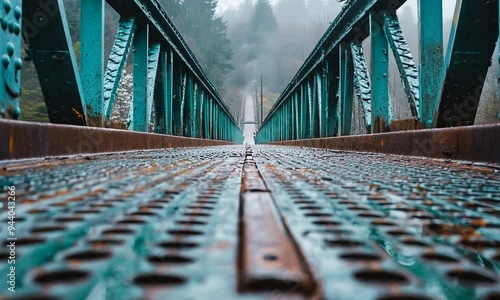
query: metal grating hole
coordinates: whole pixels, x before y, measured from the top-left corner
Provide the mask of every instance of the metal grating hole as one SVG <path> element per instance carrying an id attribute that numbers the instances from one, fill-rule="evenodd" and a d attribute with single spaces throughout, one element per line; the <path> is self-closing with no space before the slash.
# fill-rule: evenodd
<path id="1" fill-rule="evenodd" d="M 380 261 L 381 257 L 375 254 L 362 252 L 351 252 L 349 253 L 345 253 L 340 255 L 341 258 L 348 261 L 353 262 L 363 262 L 361 263 L 369 262 L 373 262 Z"/>
<path id="2" fill-rule="evenodd" d="M 341 238 L 339 239 L 325 239 L 325 243 L 329 246 L 338 247 L 356 247 L 361 246 L 364 244 L 362 242 L 350 239 L 345 238 Z"/>
<path id="3" fill-rule="evenodd" d="M 379 270 L 360 270 L 362 271 L 355 272 L 354 276 L 357 280 L 368 283 L 379 284 L 401 284 L 406 283 L 410 280 L 403 274 L 395 271 Z"/>
<path id="4" fill-rule="evenodd" d="M 358 206 L 348 206 L 347 209 L 353 211 L 369 211 L 369 209 L 364 207 Z"/>
<path id="5" fill-rule="evenodd" d="M 173 200 L 163 199 L 160 199 L 150 202 L 152 204 L 168 204 Z"/>
<path id="6" fill-rule="evenodd" d="M 214 196 L 201 196 L 197 198 L 200 201 L 217 201 L 218 199 L 218 197 Z"/>
<path id="7" fill-rule="evenodd" d="M 184 213 L 184 216 L 191 217 L 210 217 L 211 215 L 212 214 L 204 213 L 188 212 L 189 213 Z"/>
<path id="8" fill-rule="evenodd" d="M 342 224 L 341 222 L 328 220 L 316 220 L 318 221 L 313 221 L 312 224 L 320 226 L 338 226 Z"/>
<path id="9" fill-rule="evenodd" d="M 38 209 L 34 208 L 36 209 L 32 209 L 28 211 L 28 214 L 41 214 L 49 212 L 49 210 L 43 209 Z"/>
<path id="10" fill-rule="evenodd" d="M 278 257 L 276 254 L 264 254 L 262 258 L 264 259 L 262 260 L 269 262 L 273 262 L 278 261 L 279 258 Z"/>
<path id="11" fill-rule="evenodd" d="M 194 226 L 195 225 L 207 225 L 208 223 L 206 222 L 194 220 L 181 220 L 176 222 L 177 224 L 186 225 Z"/>
<path id="12" fill-rule="evenodd" d="M 79 282 L 87 279 L 90 275 L 89 273 L 81 270 L 74 270 L 69 269 L 65 270 L 61 270 L 48 272 L 44 272 L 35 276 L 34 280 L 39 284 L 43 285 L 52 284 L 66 284 Z"/>
<path id="13" fill-rule="evenodd" d="M 461 285 L 488 284 L 493 284 L 497 281 L 493 278 L 477 272 L 472 270 L 454 270 L 449 272 L 448 271 L 447 276 L 451 279 L 457 280 Z"/>
<path id="14" fill-rule="evenodd" d="M 352 231 L 345 229 L 324 229 L 320 230 L 313 231 L 316 232 L 323 234 L 341 235 L 345 235 L 352 234 Z"/>
<path id="15" fill-rule="evenodd" d="M 364 218 L 373 219 L 382 218 L 383 216 L 379 214 L 369 213 L 360 213 L 362 214 L 358 214 L 358 216 Z"/>
<path id="16" fill-rule="evenodd" d="M 15 221 L 17 223 L 18 223 L 26 221 L 26 218 L 24 217 L 18 217 L 16 214 Z M 10 220 L 6 218 L 2 220 L 4 221 L 2 222 L 9 222 Z"/>
<path id="17" fill-rule="evenodd" d="M 176 229 L 178 230 L 168 230 L 168 233 L 174 235 L 178 235 L 193 236 L 197 236 L 205 234 L 201 231 L 194 230 Z"/>
<path id="18" fill-rule="evenodd" d="M 62 231 L 66 229 L 66 227 L 62 226 L 57 226 L 53 225 L 55 226 L 43 226 L 32 228 L 31 231 L 33 233 L 48 233 L 53 232 Z"/>
<path id="19" fill-rule="evenodd" d="M 45 242 L 45 239 L 37 237 L 29 237 L 25 238 L 19 238 L 15 241 L 15 245 L 18 246 L 29 246 L 42 243 Z M 7 247 L 10 243 L 9 241 L 4 241 L 4 243 Z"/>
<path id="20" fill-rule="evenodd" d="M 117 224 L 124 225 L 139 225 L 146 224 L 146 221 L 139 219 L 127 219 L 119 221 L 118 220 Z"/>
<path id="21" fill-rule="evenodd" d="M 422 295 L 410 294 L 398 294 L 396 295 L 386 295 L 376 299 L 379 300 L 431 300 L 433 299 Z"/>
<path id="22" fill-rule="evenodd" d="M 90 207 L 95 208 L 110 208 L 115 207 L 111 204 L 107 204 L 103 203 L 104 204 L 94 204 L 90 205 Z"/>
<path id="23" fill-rule="evenodd" d="M 433 253 L 428 253 L 423 255 L 422 254 L 422 258 L 429 261 L 441 263 L 457 263 L 460 261 L 454 258 L 443 254 Z"/>
<path id="24" fill-rule="evenodd" d="M 186 279 L 182 277 L 162 274 L 151 273 L 147 274 L 142 274 L 137 276 L 133 279 L 133 283 L 140 286 L 168 286 L 179 285 L 185 283 Z"/>
<path id="25" fill-rule="evenodd" d="M 108 199 L 110 200 L 106 200 L 106 202 L 118 203 L 122 203 L 126 202 L 125 200 L 121 199 Z"/>
<path id="26" fill-rule="evenodd" d="M 393 227 L 398 225 L 394 223 L 384 219 L 379 219 L 371 222 L 371 225 L 378 226 L 382 226 Z"/>
<path id="27" fill-rule="evenodd" d="M 6 260 L 10 257 L 10 253 L 7 251 L 3 251 L 1 252 L 0 253 L 0 260 Z"/>
<path id="28" fill-rule="evenodd" d="M 295 204 L 300 205 L 312 205 L 317 203 L 315 201 L 311 201 L 301 200 L 299 201 L 294 201 Z"/>
<path id="29" fill-rule="evenodd" d="M 500 254 L 497 254 L 493 256 L 492 259 L 496 261 L 500 262 Z"/>
<path id="30" fill-rule="evenodd" d="M 154 264 L 183 264 L 192 263 L 193 259 L 186 257 L 178 255 L 153 255 L 155 256 L 150 256 L 148 257 L 148 261 Z"/>
<path id="31" fill-rule="evenodd" d="M 140 216 L 151 217 L 158 216 L 158 214 L 152 212 L 142 211 L 138 211 L 140 212 L 135 212 L 130 214 L 130 216 Z"/>
<path id="32" fill-rule="evenodd" d="M 464 239 L 459 242 L 464 246 L 474 248 L 484 249 L 485 248 L 500 248 L 500 242 L 490 240 L 482 239 L 474 239 L 472 240 L 468 239 Z"/>
<path id="33" fill-rule="evenodd" d="M 77 214 L 97 214 L 101 213 L 101 211 L 96 209 L 87 209 L 83 210 L 78 210 L 74 212 Z"/>
<path id="34" fill-rule="evenodd" d="M 94 239 L 96 240 L 92 240 L 88 241 L 89 244 L 96 247 L 105 247 L 110 246 L 121 245 L 125 242 L 124 241 L 116 239 Z"/>
<path id="35" fill-rule="evenodd" d="M 195 203 L 203 205 L 216 205 L 218 202 L 217 201 L 209 200 L 197 200 Z"/>
<path id="36" fill-rule="evenodd" d="M 299 209 L 304 210 L 321 210 L 321 207 L 317 206 L 301 206 L 303 207 L 299 207 Z"/>
<path id="37" fill-rule="evenodd" d="M 167 249 L 190 249 L 195 248 L 199 246 L 199 244 L 190 242 L 179 242 L 173 241 L 171 242 L 163 242 L 158 244 L 159 247 Z"/>
<path id="38" fill-rule="evenodd" d="M 162 209 L 165 207 L 158 205 L 143 205 L 145 206 L 140 206 L 141 209 Z"/>
<path id="39" fill-rule="evenodd" d="M 500 205 L 500 200 L 496 200 L 491 198 L 479 198 L 474 200 L 476 201 L 487 204 L 496 205 Z"/>
<path id="40" fill-rule="evenodd" d="M 122 228 L 113 228 L 115 229 L 111 229 L 105 230 L 102 232 L 102 234 L 107 235 L 123 235 L 134 234 L 135 232 L 134 230 Z"/>
<path id="41" fill-rule="evenodd" d="M 101 260 L 109 258 L 111 256 L 111 252 L 107 251 L 87 250 L 66 255 L 64 259 L 70 261 L 80 261 L 78 262 L 86 261 L 90 261 Z"/>
<path id="42" fill-rule="evenodd" d="M 187 208 L 195 210 L 214 210 L 214 207 L 201 205 L 197 205 L 195 206 L 188 206 Z"/>
<path id="43" fill-rule="evenodd" d="M 334 215 L 327 213 L 305 213 L 304 216 L 307 217 L 331 217 Z"/>
<path id="44" fill-rule="evenodd" d="M 74 216 L 76 217 L 60 217 L 55 219 L 56 222 L 66 223 L 77 222 L 83 221 L 85 219 L 82 217 L 78 217 Z"/>
<path id="45" fill-rule="evenodd" d="M 409 246 L 418 247 L 431 247 L 430 245 L 424 242 L 411 238 L 407 238 L 402 241 L 402 244 Z"/>

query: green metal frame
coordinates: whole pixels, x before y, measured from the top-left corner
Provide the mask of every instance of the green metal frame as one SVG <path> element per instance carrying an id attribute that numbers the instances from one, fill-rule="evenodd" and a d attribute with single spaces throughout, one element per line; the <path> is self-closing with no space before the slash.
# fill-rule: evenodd
<path id="1" fill-rule="evenodd" d="M 1 23 L 1 29 L 0 43 L 4 48 L 1 53 L 1 58 L 0 77 L 3 81 L 2 87 L 0 87 L 0 118 L 7 118 L 18 119 L 21 113 L 19 99 L 21 92 L 21 82 L 20 71 L 22 67 L 21 52 L 21 22 L 23 14 L 21 0 L 11 0 L 8 2 L 4 2 L 0 11 Z"/>
<path id="2" fill-rule="evenodd" d="M 111 125 L 110 120 L 118 94 L 121 79 L 131 50 L 133 49 L 133 67 L 134 89 L 127 127 L 131 130 L 209 139 L 217 139 L 238 142 L 243 142 L 242 133 L 216 90 L 203 71 L 189 48 L 157 0 L 133 0 L 129 1 L 109 0 L 96 0 L 82 1 L 81 12 L 81 29 L 80 72 L 69 32 L 63 1 L 30 1 L 12 0 L 3 2 L 1 39 L 6 46 L 6 53 L 2 56 L 4 85 L 0 89 L 0 117 L 17 119 L 20 113 L 19 98 L 21 91 L 20 80 L 21 58 L 21 18 L 24 22 L 23 35 L 28 46 L 28 52 L 36 67 L 51 122 L 55 123 L 101 127 Z M 120 15 L 119 28 L 106 67 L 105 65 L 104 36 L 105 6 L 107 2 Z"/>
<path id="3" fill-rule="evenodd" d="M 288 129 L 275 126 L 277 118 L 281 118 L 282 107 L 296 103 L 298 94 L 301 105 L 292 115 L 290 122 L 297 125 L 297 134 L 285 137 L 290 140 L 327 137 L 350 134 L 353 98 L 358 98 L 368 133 L 378 133 L 393 130 L 393 119 L 389 94 L 389 54 L 394 56 L 414 121 L 411 128 L 428 128 L 473 125 L 485 79 L 498 36 L 499 5 L 498 0 L 458 0 L 450 42 L 445 61 L 443 51 L 443 0 L 418 0 L 419 12 L 419 62 L 415 62 L 400 26 L 396 12 L 407 0 L 351 0 L 333 22 L 298 72 L 278 99 L 263 123 L 257 135 L 257 143 L 265 143 L 281 140 Z M 320 89 L 315 91 L 320 97 L 307 98 L 311 79 L 325 69 L 326 60 L 326 84 L 316 84 Z M 322 112 L 319 117 L 320 127 L 318 131 L 310 129 L 316 122 L 307 107 L 319 106 L 326 114 Z M 362 42 L 369 38 L 371 42 L 370 67 L 366 62 Z M 304 99 L 312 99 L 312 103 L 304 107 Z"/>

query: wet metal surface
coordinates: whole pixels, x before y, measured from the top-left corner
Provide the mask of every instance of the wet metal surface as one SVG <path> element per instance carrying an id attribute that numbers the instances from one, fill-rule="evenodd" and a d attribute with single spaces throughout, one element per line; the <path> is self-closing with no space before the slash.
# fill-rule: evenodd
<path id="1" fill-rule="evenodd" d="M 366 154 L 304 148 L 261 146 L 249 148 L 229 147 L 178 149 L 55 159 L 0 162 L 0 194 L 3 210 L 0 220 L 7 224 L 6 202 L 8 186 L 16 186 L 16 295 L 28 299 L 385 299 L 497 299 L 500 295 L 500 167 L 377 154 Z M 8 247 L 0 249 L 0 274 L 8 274 Z M 0 280 L 0 296 L 10 296 L 6 280 Z M 4 244 L 8 226 L 1 225 L 1 234 Z"/>
<path id="2" fill-rule="evenodd" d="M 444 159 L 449 159 L 493 163 L 500 164 L 500 154 L 498 144 L 500 137 L 500 124 L 487 125 L 438 129 L 406 131 L 367 135 L 338 137 L 334 138 L 312 139 L 277 142 L 271 144 L 283 146 L 296 146 L 322 148 L 350 151 L 372 152 L 401 155 L 406 155 Z M 402 124 L 404 128 L 412 126 Z"/>

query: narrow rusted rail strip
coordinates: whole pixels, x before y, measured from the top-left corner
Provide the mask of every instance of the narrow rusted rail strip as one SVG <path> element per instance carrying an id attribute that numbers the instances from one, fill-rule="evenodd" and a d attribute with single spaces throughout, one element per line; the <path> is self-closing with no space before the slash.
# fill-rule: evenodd
<path id="1" fill-rule="evenodd" d="M 359 299 L 464 299 L 492 300 L 500 298 L 500 166 L 398 156 L 291 147 L 261 146 L 247 149 L 240 146 L 220 147 L 179 149 L 72 157 L 0 162 L 0 197 L 3 209 L 0 221 L 7 225 L 7 190 L 15 186 L 15 275 L 16 295 L 22 299 L 82 299 L 102 297 L 110 299 Z M 0 274 L 9 274 L 10 248 L 0 249 Z M 10 297 L 8 280 L 1 280 L 0 297 Z M 7 245 L 8 226 L 1 225 L 2 243 Z"/>
<path id="2" fill-rule="evenodd" d="M 473 161 L 478 162 L 500 163 L 500 153 L 499 149 L 500 139 L 500 124 L 488 125 L 462 127 L 396 132 L 379 134 L 303 140 L 275 142 L 269 144 L 284 146 L 295 146 L 321 148 L 338 150 L 368 152 L 447 159 Z"/>
<path id="3" fill-rule="evenodd" d="M 109 129 L 41 123 L 0 120 L 0 160 L 82 154 L 159 149 L 170 148 L 212 146 L 229 145 L 234 143 L 224 141 L 190 138 L 175 136 L 136 132 L 124 130 Z"/>

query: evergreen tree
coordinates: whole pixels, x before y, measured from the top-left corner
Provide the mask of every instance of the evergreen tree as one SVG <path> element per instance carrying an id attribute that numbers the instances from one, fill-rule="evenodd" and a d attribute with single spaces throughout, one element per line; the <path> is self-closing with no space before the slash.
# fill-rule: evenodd
<path id="1" fill-rule="evenodd" d="M 255 35 L 260 37 L 275 32 L 277 28 L 277 22 L 273 10 L 272 5 L 269 0 L 257 0 L 252 18 L 251 25 L 252 30 Z"/>
<path id="2" fill-rule="evenodd" d="M 233 55 L 231 44 L 227 36 L 227 26 L 224 20 L 220 17 L 215 16 L 218 0 L 186 0 L 180 1 L 162 0 L 162 4 L 166 5 L 166 9 L 198 60 L 209 78 L 220 92 L 223 92 L 223 84 L 225 77 L 233 68 L 231 62 Z"/>

